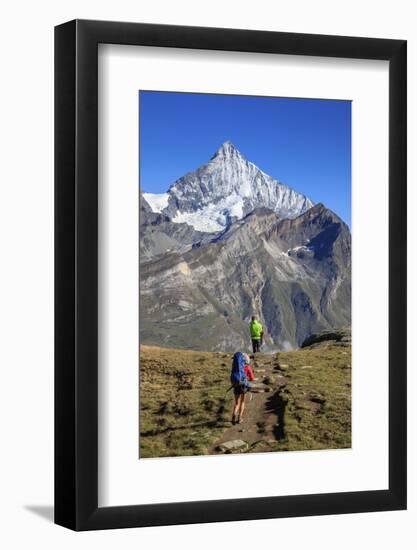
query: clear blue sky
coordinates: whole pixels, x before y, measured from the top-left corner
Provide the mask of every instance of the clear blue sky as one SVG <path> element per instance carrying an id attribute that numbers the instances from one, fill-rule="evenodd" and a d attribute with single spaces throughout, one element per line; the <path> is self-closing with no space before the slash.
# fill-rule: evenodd
<path id="1" fill-rule="evenodd" d="M 315 202 L 321 202 L 336 213 L 350 226 L 351 222 L 351 101 L 278 98 L 243 96 L 141 91 L 139 100 L 140 116 L 140 180 L 143 191 L 157 193 L 165 192 L 176 179 L 206 163 L 224 141 L 231 140 L 244 156 L 274 178 L 307 195 Z"/>

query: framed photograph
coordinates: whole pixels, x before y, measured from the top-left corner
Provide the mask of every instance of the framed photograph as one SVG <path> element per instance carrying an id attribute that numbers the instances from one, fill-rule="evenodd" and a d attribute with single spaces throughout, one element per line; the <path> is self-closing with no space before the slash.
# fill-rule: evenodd
<path id="1" fill-rule="evenodd" d="M 86 530 L 406 509 L 406 41 L 396 40 L 75 20 L 55 28 L 55 252 L 56 264 L 55 387 L 55 523 L 76 530 Z"/>

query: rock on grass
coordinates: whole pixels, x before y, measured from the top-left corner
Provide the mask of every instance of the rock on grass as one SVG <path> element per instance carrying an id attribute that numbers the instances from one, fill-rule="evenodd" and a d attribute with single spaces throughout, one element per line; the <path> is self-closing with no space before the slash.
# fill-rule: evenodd
<path id="1" fill-rule="evenodd" d="M 248 443 L 242 440 L 230 440 L 219 445 L 219 450 L 225 453 L 242 452 L 247 450 L 249 446 Z"/>

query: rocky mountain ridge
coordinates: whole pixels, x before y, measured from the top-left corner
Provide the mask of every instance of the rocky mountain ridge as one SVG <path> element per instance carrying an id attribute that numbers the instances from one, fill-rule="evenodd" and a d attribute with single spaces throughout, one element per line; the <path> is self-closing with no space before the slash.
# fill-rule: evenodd
<path id="1" fill-rule="evenodd" d="M 253 313 L 258 315 L 265 328 L 265 349 L 291 349 L 299 347 L 311 333 L 350 324 L 350 256 L 351 239 L 349 229 L 344 222 L 322 204 L 318 204 L 294 219 L 280 219 L 275 212 L 264 208 L 256 209 L 221 233 L 190 244 L 183 250 L 178 249 L 146 260 L 141 266 L 141 338 L 144 343 L 192 349 L 211 350 L 231 350 L 248 345 L 248 322 Z"/>

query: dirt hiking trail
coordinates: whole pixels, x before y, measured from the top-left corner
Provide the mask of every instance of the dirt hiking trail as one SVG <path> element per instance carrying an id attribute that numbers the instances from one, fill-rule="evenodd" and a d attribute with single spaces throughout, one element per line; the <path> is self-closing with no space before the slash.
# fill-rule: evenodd
<path id="1" fill-rule="evenodd" d="M 241 423 L 226 428 L 222 435 L 208 450 L 208 454 L 219 454 L 250 451 L 255 452 L 266 452 L 279 441 L 285 438 L 285 412 L 286 400 L 281 393 L 287 382 L 285 375 L 286 365 L 280 365 L 276 353 L 270 354 L 257 353 L 252 363 L 255 380 L 252 384 L 252 391 L 246 394 L 244 415 Z"/>

